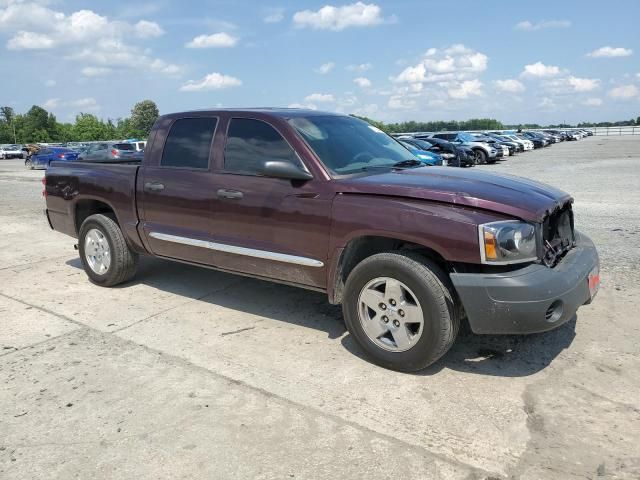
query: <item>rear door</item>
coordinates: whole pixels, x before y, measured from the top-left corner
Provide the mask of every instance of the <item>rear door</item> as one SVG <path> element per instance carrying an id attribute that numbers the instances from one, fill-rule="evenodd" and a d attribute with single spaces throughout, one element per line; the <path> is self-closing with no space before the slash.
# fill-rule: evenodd
<path id="1" fill-rule="evenodd" d="M 140 170 L 140 188 L 142 199 L 139 199 L 142 232 L 148 247 L 154 254 L 204 264 L 211 264 L 211 250 L 206 247 L 210 239 L 212 202 L 214 194 L 211 169 L 211 152 L 218 119 L 214 116 L 199 116 L 191 118 L 166 119 L 167 127 L 158 132 Z"/>

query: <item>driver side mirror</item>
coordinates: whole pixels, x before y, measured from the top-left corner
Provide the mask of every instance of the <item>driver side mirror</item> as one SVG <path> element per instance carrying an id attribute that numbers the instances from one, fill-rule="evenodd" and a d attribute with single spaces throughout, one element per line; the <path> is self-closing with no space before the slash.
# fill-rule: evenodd
<path id="1" fill-rule="evenodd" d="M 307 171 L 292 163 L 284 161 L 267 161 L 263 163 L 262 173 L 263 176 L 274 178 L 279 178 L 293 180 L 309 180 L 314 177 Z"/>

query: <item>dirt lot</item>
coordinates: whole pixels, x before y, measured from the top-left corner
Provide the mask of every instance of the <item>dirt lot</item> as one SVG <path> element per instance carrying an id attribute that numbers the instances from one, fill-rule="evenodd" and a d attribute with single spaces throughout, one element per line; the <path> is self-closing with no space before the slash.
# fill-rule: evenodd
<path id="1" fill-rule="evenodd" d="M 579 310 L 577 319 L 550 333 L 521 337 L 462 336 L 441 362 L 416 376 L 386 371 L 367 362 L 344 329 L 340 312 L 320 294 L 168 262 L 146 259 L 134 281 L 120 288 L 103 289 L 88 283 L 70 238 L 49 230 L 42 215 L 41 172 L 24 171 L 19 160 L 0 161 L 0 479 L 99 478 L 241 478 L 372 478 L 520 478 L 525 479 L 640 478 L 640 173 L 640 137 L 594 137 L 512 157 L 502 164 L 477 168 L 526 176 L 550 183 L 575 194 L 576 225 L 594 239 L 601 253 L 603 283 L 595 303 Z"/>

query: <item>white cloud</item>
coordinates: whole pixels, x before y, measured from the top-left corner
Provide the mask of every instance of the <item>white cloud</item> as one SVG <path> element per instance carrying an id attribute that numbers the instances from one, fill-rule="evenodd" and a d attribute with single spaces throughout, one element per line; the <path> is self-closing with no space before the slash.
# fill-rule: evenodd
<path id="1" fill-rule="evenodd" d="M 546 65 L 539 61 L 533 64 L 525 65 L 524 70 L 521 74 L 521 76 L 526 77 L 536 77 L 540 78 L 551 77 L 555 76 L 561 73 L 561 69 L 559 67 L 551 65 Z"/>
<path id="2" fill-rule="evenodd" d="M 335 31 L 339 31 L 351 27 L 357 27 L 374 26 L 382 23 L 384 20 L 381 15 L 382 11 L 378 5 L 374 4 L 366 4 L 362 2 L 355 2 L 357 3 L 337 7 L 330 5 L 324 6 L 317 11 L 307 10 L 296 12 L 293 17 L 293 21 L 297 28 L 302 28 L 309 27 L 315 29 L 326 29 Z"/>
<path id="3" fill-rule="evenodd" d="M 599 79 L 580 78 L 572 76 L 567 77 L 567 82 L 573 87 L 576 92 L 582 92 L 591 91 L 599 87 L 600 81 Z"/>
<path id="4" fill-rule="evenodd" d="M 372 83 L 368 78 L 362 77 L 358 77 L 353 80 L 359 87 L 363 88 L 367 88 L 371 87 Z"/>
<path id="5" fill-rule="evenodd" d="M 221 32 L 210 35 L 199 35 L 186 44 L 186 48 L 219 48 L 232 47 L 236 45 L 238 41 L 238 38 L 224 32 Z"/>
<path id="6" fill-rule="evenodd" d="M 87 77 L 96 77 L 103 76 L 109 74 L 112 70 L 111 68 L 105 67 L 86 67 L 81 70 L 82 75 L 86 76 Z"/>
<path id="7" fill-rule="evenodd" d="M 321 103 L 326 103 L 335 102 L 335 97 L 331 94 L 313 93 L 307 96 L 303 99 L 307 102 L 314 103 L 312 102 Z"/>
<path id="8" fill-rule="evenodd" d="M 20 31 L 6 43 L 9 50 L 51 49 L 55 46 L 55 42 L 53 38 L 48 35 L 32 32 Z"/>
<path id="9" fill-rule="evenodd" d="M 346 66 L 346 70 L 354 72 L 364 72 L 369 70 L 373 67 L 371 63 L 363 63 L 361 64 L 353 64 Z"/>
<path id="10" fill-rule="evenodd" d="M 99 109 L 98 103 L 95 98 L 91 97 L 87 97 L 67 102 L 67 105 L 76 108 L 91 110 L 95 110 Z"/>
<path id="11" fill-rule="evenodd" d="M 387 105 L 390 109 L 397 110 L 408 110 L 412 109 L 416 106 L 416 102 L 412 99 L 401 95 L 392 95 L 389 99 Z"/>
<path id="12" fill-rule="evenodd" d="M 136 23 L 134 27 L 136 35 L 140 38 L 153 38 L 158 37 L 164 34 L 164 31 L 157 23 L 144 20 L 140 20 L 140 21 Z"/>
<path id="13" fill-rule="evenodd" d="M 621 47 L 616 47 L 604 46 L 593 51 L 587 54 L 587 56 L 595 58 L 601 58 L 622 57 L 631 56 L 634 50 Z"/>
<path id="14" fill-rule="evenodd" d="M 328 62 L 328 63 L 323 64 L 315 70 L 315 72 L 323 75 L 327 74 L 334 69 L 336 63 L 332 62 Z"/>
<path id="15" fill-rule="evenodd" d="M 299 103 L 292 103 L 288 105 L 288 108 L 308 109 L 313 110 L 317 110 L 317 106 L 314 104 L 309 103 L 305 104 Z"/>
<path id="16" fill-rule="evenodd" d="M 456 44 L 442 51 L 434 48 L 429 49 L 420 63 L 406 68 L 392 80 L 397 83 L 408 83 L 412 84 L 428 82 L 436 82 L 457 80 L 459 81 L 474 77 L 486 70 L 488 62 L 488 58 L 485 54 L 475 51 L 460 44 Z"/>
<path id="17" fill-rule="evenodd" d="M 528 31 L 536 31 L 549 28 L 567 28 L 571 26 L 571 22 L 567 20 L 551 20 L 541 21 L 536 23 L 527 20 L 519 22 L 513 27 L 517 30 Z"/>
<path id="18" fill-rule="evenodd" d="M 497 80 L 493 83 L 495 83 L 497 89 L 504 92 L 513 93 L 521 92 L 525 90 L 525 86 L 519 81 L 514 79 L 506 79 L 504 80 Z"/>
<path id="19" fill-rule="evenodd" d="M 214 72 L 197 81 L 191 80 L 188 81 L 180 87 L 180 91 L 185 91 L 190 92 L 194 91 L 217 90 L 226 88 L 235 87 L 242 85 L 242 81 L 235 77 Z"/>
<path id="20" fill-rule="evenodd" d="M 483 94 L 482 89 L 483 83 L 477 79 L 472 80 L 464 81 L 459 84 L 452 87 L 448 89 L 448 93 L 451 98 L 460 99 L 465 99 L 471 96 L 480 96 Z"/>
<path id="21" fill-rule="evenodd" d="M 52 98 L 50 99 L 49 99 L 43 103 L 42 107 L 48 110 L 54 109 L 58 107 L 60 100 L 59 98 Z"/>
<path id="22" fill-rule="evenodd" d="M 281 12 L 274 12 L 264 17 L 263 21 L 266 23 L 276 23 L 281 22 L 284 18 L 284 14 Z"/>
<path id="23" fill-rule="evenodd" d="M 168 63 L 161 59 L 149 57 L 143 49 L 125 44 L 117 40 L 102 39 L 96 42 L 92 48 L 88 47 L 74 53 L 66 58 L 73 60 L 80 61 L 90 66 L 103 67 L 110 67 L 120 69 L 139 69 L 174 76 L 181 73 L 181 68 L 177 65 Z"/>
<path id="24" fill-rule="evenodd" d="M 591 107 L 597 107 L 602 105 L 603 103 L 602 99 L 593 97 L 595 98 L 589 98 L 582 102 L 583 105 Z"/>
<path id="25" fill-rule="evenodd" d="M 44 83 L 46 87 L 51 87 L 55 86 L 57 82 L 55 80 L 51 79 L 47 80 Z"/>
<path id="26" fill-rule="evenodd" d="M 608 94 L 610 97 L 618 99 L 628 99 L 636 97 L 640 95 L 640 91 L 633 83 L 628 85 L 622 85 L 614 88 L 609 91 Z"/>
<path id="27" fill-rule="evenodd" d="M 49 8 L 47 0 L 39 2 L 0 0 L 0 5 L 5 4 L 6 8 L 0 10 L 0 32 L 8 32 L 12 35 L 7 42 L 7 48 L 14 50 L 45 50 L 58 49 L 63 52 L 58 57 L 74 60 L 82 60 L 86 66 L 113 66 L 151 70 L 156 72 L 172 74 L 178 71 L 179 67 L 151 57 L 148 49 L 128 44 L 128 40 L 156 37 L 164 32 L 156 22 L 141 20 L 134 24 L 118 20 L 113 20 L 86 9 L 80 10 L 67 14 Z"/>
<path id="28" fill-rule="evenodd" d="M 87 111 L 96 111 L 100 110 L 100 106 L 95 98 L 91 97 L 80 98 L 80 99 L 64 101 L 58 98 L 52 98 L 43 103 L 42 107 L 48 110 L 52 110 L 63 107 L 68 107 L 72 108 L 76 110 Z"/>

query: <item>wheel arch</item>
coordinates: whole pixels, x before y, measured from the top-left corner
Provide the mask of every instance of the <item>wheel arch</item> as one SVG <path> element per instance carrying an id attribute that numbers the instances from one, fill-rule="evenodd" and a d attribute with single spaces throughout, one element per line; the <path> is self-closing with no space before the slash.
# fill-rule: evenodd
<path id="1" fill-rule="evenodd" d="M 116 224 L 120 225 L 114 208 L 108 203 L 102 200 L 91 198 L 84 198 L 77 201 L 74 206 L 74 222 L 76 234 L 79 234 L 82 223 L 90 216 L 96 214 L 102 214 L 107 216 L 116 222 Z"/>
<path id="2" fill-rule="evenodd" d="M 351 239 L 337 255 L 330 273 L 327 292 L 330 303 L 337 304 L 342 302 L 346 280 L 353 268 L 366 258 L 379 253 L 397 250 L 410 250 L 430 259 L 440 266 L 447 273 L 451 271 L 451 266 L 441 253 L 428 246 L 397 237 L 380 235 L 363 235 Z"/>

